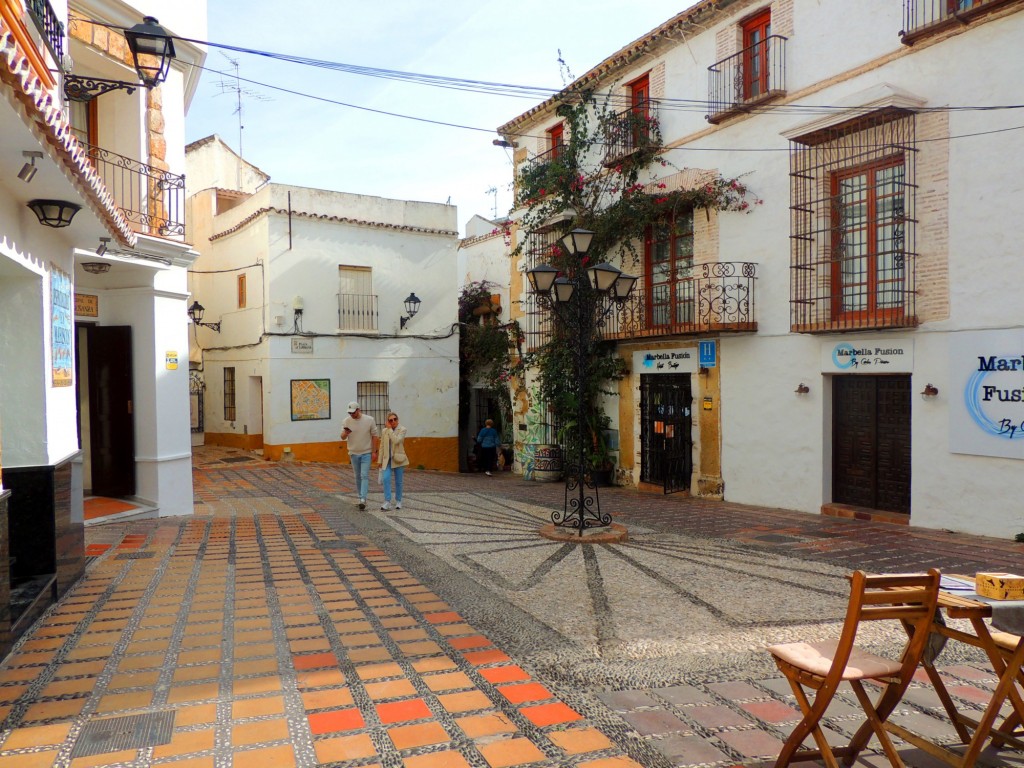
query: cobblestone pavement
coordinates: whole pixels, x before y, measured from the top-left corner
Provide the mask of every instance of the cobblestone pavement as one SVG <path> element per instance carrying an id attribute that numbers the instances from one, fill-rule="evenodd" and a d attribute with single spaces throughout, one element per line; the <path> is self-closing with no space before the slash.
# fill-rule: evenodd
<path id="1" fill-rule="evenodd" d="M 616 489 L 602 489 L 602 505 L 630 530 L 628 542 L 603 546 L 567 544 L 540 538 L 536 532 L 562 502 L 562 486 L 528 483 L 506 472 L 493 477 L 409 471 L 403 510 L 379 511 L 380 493 L 365 512 L 355 508 L 349 467 L 300 463 L 268 464 L 240 451 L 198 449 L 195 458 L 195 517 L 115 521 L 87 528 L 88 554 L 94 558 L 85 578 L 24 637 L 0 670 L 0 766 L 168 766 L 182 768 L 332 766 L 653 768 L 769 765 L 799 717 L 794 698 L 763 649 L 770 642 L 833 636 L 843 616 L 849 570 L 905 571 L 937 566 L 948 572 L 1024 571 L 1024 546 L 1008 541 Z M 996 680 L 981 656 L 958 645 L 945 650 L 939 667 L 960 707 L 979 712 Z M 893 719 L 952 745 L 956 738 L 932 689 L 922 680 L 913 687 Z M 860 724 L 851 690 L 825 722 L 836 742 Z M 979 765 L 1024 766 L 1024 755 L 1007 750 L 985 753 Z M 879 648 L 893 648 L 899 635 L 873 629 L 861 639 Z M 920 768 L 940 764 L 914 749 L 902 747 L 906 764 Z M 857 765 L 886 766 L 884 756 L 866 753 Z"/>

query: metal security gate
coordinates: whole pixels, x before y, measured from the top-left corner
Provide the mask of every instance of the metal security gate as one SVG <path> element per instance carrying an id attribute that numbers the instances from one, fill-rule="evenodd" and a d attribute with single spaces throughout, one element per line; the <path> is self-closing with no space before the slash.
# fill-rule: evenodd
<path id="1" fill-rule="evenodd" d="M 857 375 L 833 377 L 833 502 L 874 509 L 909 514 L 911 493 L 911 424 L 910 420 L 911 392 L 909 376 L 872 376 Z"/>
<path id="2" fill-rule="evenodd" d="M 641 374 L 641 481 L 663 484 L 665 494 L 690 490 L 692 470 L 692 402 L 690 374 Z"/>

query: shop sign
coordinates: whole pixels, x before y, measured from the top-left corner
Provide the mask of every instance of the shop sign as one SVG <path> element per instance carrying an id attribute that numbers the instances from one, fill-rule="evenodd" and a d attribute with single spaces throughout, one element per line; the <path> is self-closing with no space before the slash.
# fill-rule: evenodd
<path id="1" fill-rule="evenodd" d="M 877 339 L 832 341 L 822 344 L 822 373 L 857 374 L 876 374 L 913 373 L 914 346 L 912 340 L 904 339 L 876 338 Z"/>
<path id="2" fill-rule="evenodd" d="M 951 395 L 950 400 L 950 450 L 955 453 L 1024 459 L 1024 331 L 980 331 L 953 334 L 950 338 Z"/>
<path id="3" fill-rule="evenodd" d="M 71 386 L 73 382 L 72 313 L 72 291 L 70 275 L 52 264 L 50 276 L 51 298 L 51 326 L 52 386 L 57 387 Z"/>
<path id="4" fill-rule="evenodd" d="M 633 370 L 644 374 L 657 373 L 697 373 L 697 356 L 695 348 L 675 348 L 633 352 Z"/>
<path id="5" fill-rule="evenodd" d="M 82 294 L 75 292 L 75 315 L 81 317 L 85 317 L 98 318 L 98 295 Z"/>

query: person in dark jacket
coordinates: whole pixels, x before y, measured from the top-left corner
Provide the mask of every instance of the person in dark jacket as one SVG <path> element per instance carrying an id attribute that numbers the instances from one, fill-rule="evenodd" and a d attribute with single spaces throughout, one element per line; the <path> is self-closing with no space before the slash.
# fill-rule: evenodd
<path id="1" fill-rule="evenodd" d="M 500 438 L 499 434 L 495 428 L 493 420 L 487 418 L 484 428 L 481 429 L 476 439 L 477 443 L 480 447 L 480 457 L 487 476 L 492 476 L 492 471 L 495 469 L 497 460 L 497 450 L 500 443 Z"/>

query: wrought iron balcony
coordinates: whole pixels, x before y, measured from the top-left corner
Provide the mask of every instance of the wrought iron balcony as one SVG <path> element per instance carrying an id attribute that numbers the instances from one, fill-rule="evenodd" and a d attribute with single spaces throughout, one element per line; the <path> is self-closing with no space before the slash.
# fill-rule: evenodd
<path id="1" fill-rule="evenodd" d="M 58 18 L 48 0 L 26 0 L 26 6 L 29 13 L 39 30 L 55 62 L 60 66 L 64 53 L 64 42 L 65 32 L 63 23 Z"/>
<path id="2" fill-rule="evenodd" d="M 712 123 L 718 123 L 735 114 L 751 111 L 754 107 L 773 98 L 784 95 L 786 91 L 785 68 L 785 50 L 787 38 L 772 34 L 759 42 L 709 67 L 709 91 L 707 120 Z"/>
<path id="3" fill-rule="evenodd" d="M 162 237 L 185 236 L 184 212 L 185 184 L 184 176 L 165 171 L 102 148 L 80 142 L 86 150 L 93 164 L 113 198 L 125 217 L 139 232 Z"/>
<path id="4" fill-rule="evenodd" d="M 378 331 L 378 296 L 368 294 L 339 294 L 339 314 L 338 329 L 345 331 Z"/>
<path id="5" fill-rule="evenodd" d="M 656 102 L 647 101 L 642 105 L 632 107 L 617 114 L 607 125 L 605 139 L 606 149 L 604 166 L 614 165 L 642 149 L 647 149 L 659 144 L 659 127 Z"/>
<path id="6" fill-rule="evenodd" d="M 604 339 L 627 339 L 657 336 L 702 334 L 712 332 L 755 332 L 757 328 L 754 312 L 756 264 L 743 262 L 716 262 L 693 266 L 694 276 L 651 289 L 638 284 L 625 302 L 614 309 L 604 321 L 601 332 Z"/>
<path id="7" fill-rule="evenodd" d="M 947 29 L 969 24 L 976 19 L 1002 7 L 1019 3 L 1021 0 L 904 0 L 904 16 L 903 29 L 900 33 L 903 44 L 912 45 L 916 40 Z"/>

